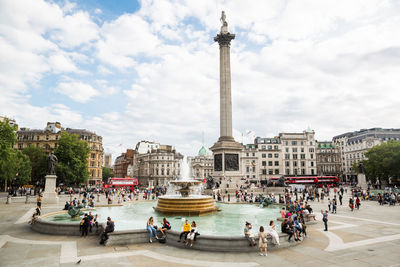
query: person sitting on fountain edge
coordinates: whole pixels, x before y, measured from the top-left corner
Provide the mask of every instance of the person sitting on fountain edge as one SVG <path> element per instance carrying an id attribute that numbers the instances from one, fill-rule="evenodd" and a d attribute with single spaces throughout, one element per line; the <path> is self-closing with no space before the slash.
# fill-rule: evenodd
<path id="1" fill-rule="evenodd" d="M 251 223 L 247 222 L 246 222 L 245 226 L 244 231 L 245 238 L 249 241 L 249 246 L 255 246 L 256 244 L 255 240 L 254 239 L 251 235 L 250 229 L 252 229 L 252 227 Z"/>
<path id="2" fill-rule="evenodd" d="M 160 230 L 161 234 L 163 235 L 161 236 L 165 236 L 165 232 L 171 229 L 171 226 L 169 222 L 166 218 L 163 218 L 162 226 Z"/>
<path id="3" fill-rule="evenodd" d="M 183 226 L 183 230 L 180 235 L 179 240 L 176 242 L 180 242 L 182 238 L 182 236 L 185 238 L 182 240 L 186 240 L 187 236 L 190 232 L 191 228 L 191 225 L 190 225 L 188 220 L 185 220 L 185 224 Z"/>
<path id="4" fill-rule="evenodd" d="M 108 233 L 114 232 L 115 227 L 114 220 L 113 222 L 109 216 L 107 219 L 107 225 L 103 232 L 101 236 L 100 244 L 104 245 L 106 240 L 108 239 Z"/>

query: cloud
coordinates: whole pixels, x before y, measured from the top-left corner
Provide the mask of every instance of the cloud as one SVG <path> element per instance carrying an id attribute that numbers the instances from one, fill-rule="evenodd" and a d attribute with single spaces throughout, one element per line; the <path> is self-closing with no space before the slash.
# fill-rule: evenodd
<path id="1" fill-rule="evenodd" d="M 56 92 L 63 94 L 67 96 L 75 101 L 80 103 L 84 103 L 88 102 L 91 98 L 98 95 L 99 93 L 98 91 L 94 89 L 91 85 L 83 83 L 84 82 L 60 82 L 55 89 Z"/>
<path id="2" fill-rule="evenodd" d="M 400 25 L 400 5 L 390 0 L 264 1 L 228 1 L 161 1 L 142 0 L 140 9 L 134 13 L 125 13 L 115 18 L 99 22 L 89 14 L 101 14 L 96 10 L 86 10 L 78 4 L 64 5 L 42 1 L 0 2 L 0 113 L 13 115 L 23 124 L 43 126 L 47 120 L 56 118 L 74 127 L 86 127 L 103 136 L 105 149 L 116 154 L 144 139 L 172 145 L 185 154 L 196 154 L 201 145 L 201 133 L 206 132 L 205 145 L 209 147 L 217 140 L 219 133 L 219 47 L 212 39 L 220 29 L 220 11 L 225 9 L 230 32 L 237 34 L 231 45 L 232 96 L 234 137 L 241 142 L 241 134 L 251 130 L 259 136 L 272 137 L 281 132 L 300 132 L 309 126 L 315 130 L 317 139 L 329 139 L 340 133 L 370 127 L 399 127 L 395 117 L 400 101 L 398 90 L 400 66 L 400 35 L 396 34 Z M 35 102 L 37 92 L 54 90 L 80 103 L 96 100 L 120 101 L 119 110 L 87 111 L 80 107 L 69 108 L 62 100 L 55 105 L 43 106 Z M 253 137 L 244 136 L 243 142 L 252 142 Z"/>

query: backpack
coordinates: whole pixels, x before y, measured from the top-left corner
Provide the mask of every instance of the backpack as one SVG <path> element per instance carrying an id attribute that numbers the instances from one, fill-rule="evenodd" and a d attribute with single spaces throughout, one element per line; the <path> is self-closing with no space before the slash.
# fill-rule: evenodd
<path id="1" fill-rule="evenodd" d="M 166 243 L 166 236 L 163 236 L 161 237 L 158 238 L 159 243 Z"/>

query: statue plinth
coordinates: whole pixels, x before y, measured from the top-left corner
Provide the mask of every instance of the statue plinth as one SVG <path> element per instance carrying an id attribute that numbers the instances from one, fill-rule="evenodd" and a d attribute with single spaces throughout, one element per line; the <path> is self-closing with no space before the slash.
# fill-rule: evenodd
<path id="1" fill-rule="evenodd" d="M 367 182 L 366 181 L 366 177 L 364 173 L 358 173 L 357 176 L 358 183 L 356 184 L 362 188 L 368 188 Z"/>
<path id="2" fill-rule="evenodd" d="M 43 197 L 42 202 L 45 204 L 58 204 L 58 200 L 59 200 L 58 196 L 55 190 L 56 190 L 56 182 L 57 176 L 52 174 L 49 174 L 45 176 L 46 181 L 45 182 L 45 190 L 43 193 Z"/>

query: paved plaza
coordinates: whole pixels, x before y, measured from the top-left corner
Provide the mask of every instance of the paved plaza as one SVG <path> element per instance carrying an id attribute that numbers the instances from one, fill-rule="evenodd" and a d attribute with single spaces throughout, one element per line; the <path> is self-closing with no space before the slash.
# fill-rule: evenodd
<path id="1" fill-rule="evenodd" d="M 347 205 L 339 206 L 337 214 L 329 214 L 329 231 L 324 233 L 320 215 L 316 212 L 322 208 L 327 209 L 327 203 L 313 202 L 312 206 L 317 215 L 318 224 L 308 226 L 308 237 L 300 245 L 285 249 L 276 250 L 269 253 L 267 257 L 260 257 L 257 252 L 251 253 L 214 253 L 173 247 L 163 244 L 156 243 L 150 244 L 139 244 L 120 247 L 104 247 L 99 245 L 97 237 L 56 236 L 39 234 L 32 231 L 26 221 L 32 212 L 33 204 L 14 203 L 6 205 L 3 200 L 0 206 L 1 223 L 0 242 L 0 266 L 75 266 L 79 259 L 82 266 L 193 266 L 400 266 L 400 206 L 379 206 L 377 202 L 369 201 L 363 201 L 360 210 L 351 212 Z M 43 214 L 62 209 L 61 205 L 43 206 Z"/>

